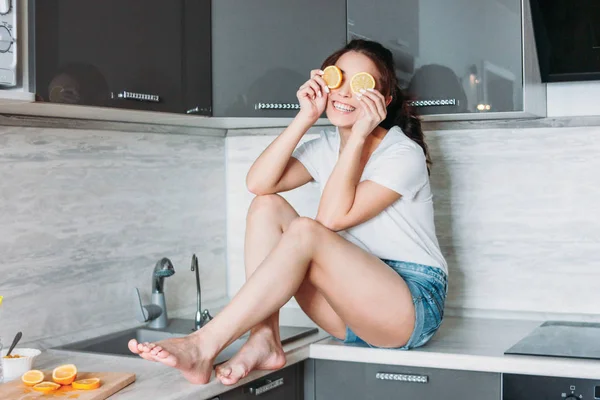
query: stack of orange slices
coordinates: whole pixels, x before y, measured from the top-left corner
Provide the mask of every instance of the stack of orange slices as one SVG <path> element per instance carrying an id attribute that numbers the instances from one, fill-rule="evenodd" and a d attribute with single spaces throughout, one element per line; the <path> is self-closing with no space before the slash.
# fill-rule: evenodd
<path id="1" fill-rule="evenodd" d="M 28 371 L 22 375 L 21 380 L 26 386 L 30 386 L 33 390 L 44 393 L 51 393 L 61 388 L 61 386 L 66 386 L 70 385 L 74 390 L 92 390 L 100 387 L 100 379 L 96 378 L 92 378 L 77 380 L 77 367 L 73 364 L 66 364 L 55 368 L 52 372 L 52 381 L 45 381 L 45 376 L 43 372 L 39 370 L 32 370 Z"/>

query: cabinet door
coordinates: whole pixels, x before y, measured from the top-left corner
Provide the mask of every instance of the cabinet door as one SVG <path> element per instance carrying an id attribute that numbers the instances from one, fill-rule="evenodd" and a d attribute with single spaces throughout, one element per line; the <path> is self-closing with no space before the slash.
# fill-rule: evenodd
<path id="1" fill-rule="evenodd" d="M 348 33 L 350 39 L 356 37 L 371 39 L 380 42 L 392 51 L 397 65 L 397 73 L 402 85 L 419 101 L 415 103 L 422 114 L 481 113 L 523 111 L 522 17 L 521 0 L 454 0 L 380 0 L 374 8 L 370 0 L 348 0 Z"/>
<path id="2" fill-rule="evenodd" d="M 173 1 L 145 0 L 34 0 L 35 68 L 35 90 L 45 101 L 75 104 L 182 113 L 195 106 L 208 107 L 206 100 L 210 101 L 210 12 L 210 0 L 179 0 Z"/>
<path id="3" fill-rule="evenodd" d="M 249 400 L 253 399 L 268 400 L 303 400 L 303 371 L 302 364 L 300 363 L 275 372 L 257 380 L 218 396 L 219 400 Z"/>
<path id="4" fill-rule="evenodd" d="M 461 400 L 466 398 L 481 400 L 499 400 L 501 392 L 500 374 L 466 371 L 382 365 L 321 360 L 315 360 L 316 400 L 337 399 L 362 399 L 366 400 L 403 398 L 410 399 L 436 399 Z"/>
<path id="5" fill-rule="evenodd" d="M 251 0 L 219 0 L 213 2 L 213 98 L 214 116 L 243 117 L 284 117 L 296 115 L 297 110 L 293 108 L 276 108 L 297 106 L 296 93 L 300 85 L 309 78 L 310 70 L 318 68 L 327 56 L 345 44 L 346 36 L 346 0 Z M 274 108 L 260 109 L 262 103 Z"/>

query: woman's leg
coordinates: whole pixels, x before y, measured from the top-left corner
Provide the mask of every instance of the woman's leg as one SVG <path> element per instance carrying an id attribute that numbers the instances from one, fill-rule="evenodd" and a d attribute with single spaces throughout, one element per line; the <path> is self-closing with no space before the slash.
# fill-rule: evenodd
<path id="1" fill-rule="evenodd" d="M 260 265 L 234 298 L 215 318 L 202 329 L 184 338 L 166 340 L 151 348 L 141 345 L 140 350 L 154 355 L 158 361 L 181 370 L 187 379 L 196 383 L 206 383 L 210 378 L 213 360 L 220 351 L 248 330 L 270 316 L 288 301 L 299 289 L 306 277 L 322 293 L 337 314 L 363 339 L 376 346 L 393 347 L 404 345 L 409 339 L 414 327 L 415 313 L 410 291 L 402 278 L 378 258 L 368 253 L 311 219 L 302 217 L 294 219 L 274 249 Z"/>
<path id="2" fill-rule="evenodd" d="M 298 214 L 294 209 L 285 199 L 278 195 L 256 196 L 250 206 L 246 221 L 245 248 L 245 264 L 247 280 L 278 243 L 283 233 L 294 219 L 298 218 Z M 233 384 L 255 369 L 272 370 L 280 368 L 285 364 L 285 355 L 281 346 L 281 341 L 279 335 L 279 309 L 269 317 L 252 328 L 249 339 L 233 358 L 216 368 L 217 376 L 224 384 Z M 321 322 L 330 328 L 324 328 L 328 333 L 331 329 L 339 335 L 345 333 L 345 324 L 311 283 L 305 280 L 296 297 L 301 306 L 308 309 L 307 315 Z"/>

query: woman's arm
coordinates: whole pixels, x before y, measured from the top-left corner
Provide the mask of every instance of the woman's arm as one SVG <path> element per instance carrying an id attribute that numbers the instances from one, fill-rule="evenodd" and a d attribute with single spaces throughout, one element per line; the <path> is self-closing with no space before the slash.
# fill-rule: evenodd
<path id="1" fill-rule="evenodd" d="M 355 139 L 351 138 L 346 145 L 324 189 L 320 202 L 316 220 L 333 231 L 343 230 L 364 222 L 374 217 L 401 197 L 399 193 L 371 181 L 359 182 L 362 172 L 360 161 L 364 140 Z"/>
<path id="2" fill-rule="evenodd" d="M 246 185 L 251 192 L 258 195 L 272 194 L 293 189 L 308 182 L 313 179 L 301 162 L 291 157 L 294 150 L 303 136 L 325 110 L 329 90 L 321 76 L 323 71 L 317 70 L 312 70 L 310 79 L 298 90 L 297 94 L 300 104 L 300 111 L 289 126 L 266 148 L 252 165 L 246 177 Z"/>
<path id="3" fill-rule="evenodd" d="M 250 192 L 259 195 L 271 194 L 292 189 L 308 182 L 313 178 L 300 162 L 291 156 L 299 141 L 312 125 L 312 123 L 304 118 L 299 114 L 292 122 L 261 154 L 252 165 L 246 177 L 246 184 Z"/>
<path id="4" fill-rule="evenodd" d="M 385 99 L 380 93 L 372 91 L 364 93 L 361 97 L 362 116 L 353 126 L 351 135 L 342 152 L 323 191 L 316 219 L 331 230 L 338 231 L 357 225 L 375 216 L 400 198 L 400 194 L 381 185 L 368 181 L 359 183 L 363 171 L 360 167 L 360 162 L 366 137 L 371 133 L 386 116 Z"/>

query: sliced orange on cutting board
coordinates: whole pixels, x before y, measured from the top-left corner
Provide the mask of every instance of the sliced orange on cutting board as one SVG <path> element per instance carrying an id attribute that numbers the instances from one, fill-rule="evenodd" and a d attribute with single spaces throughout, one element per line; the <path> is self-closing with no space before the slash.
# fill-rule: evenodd
<path id="1" fill-rule="evenodd" d="M 42 371 L 36 370 L 30 370 L 26 372 L 20 377 L 22 381 L 25 385 L 29 386 L 33 386 L 38 384 L 44 381 L 44 374 Z"/>
<path id="2" fill-rule="evenodd" d="M 323 71 L 324 73 L 322 77 L 330 89 L 335 89 L 340 87 L 342 83 L 342 79 L 343 79 L 341 70 L 335 65 L 331 65 L 326 67 Z"/>
<path id="3" fill-rule="evenodd" d="M 372 75 L 366 72 L 359 72 L 353 76 L 350 83 L 351 89 L 353 93 L 358 93 L 362 90 L 375 89 L 375 80 Z"/>
<path id="4" fill-rule="evenodd" d="M 100 387 L 100 379 L 96 378 L 91 378 L 87 379 L 84 379 L 76 381 L 75 380 L 72 384 L 73 389 L 80 390 L 91 390 L 96 389 Z"/>
<path id="5" fill-rule="evenodd" d="M 53 382 L 46 381 L 37 384 L 32 387 L 33 390 L 44 393 L 49 393 L 53 392 L 57 390 L 61 387 L 61 385 Z"/>
<path id="6" fill-rule="evenodd" d="M 52 375 L 52 380 L 56 383 L 62 385 L 69 385 L 76 380 L 77 372 L 77 367 L 73 364 L 65 364 L 67 365 L 62 365 L 54 369 Z"/>

